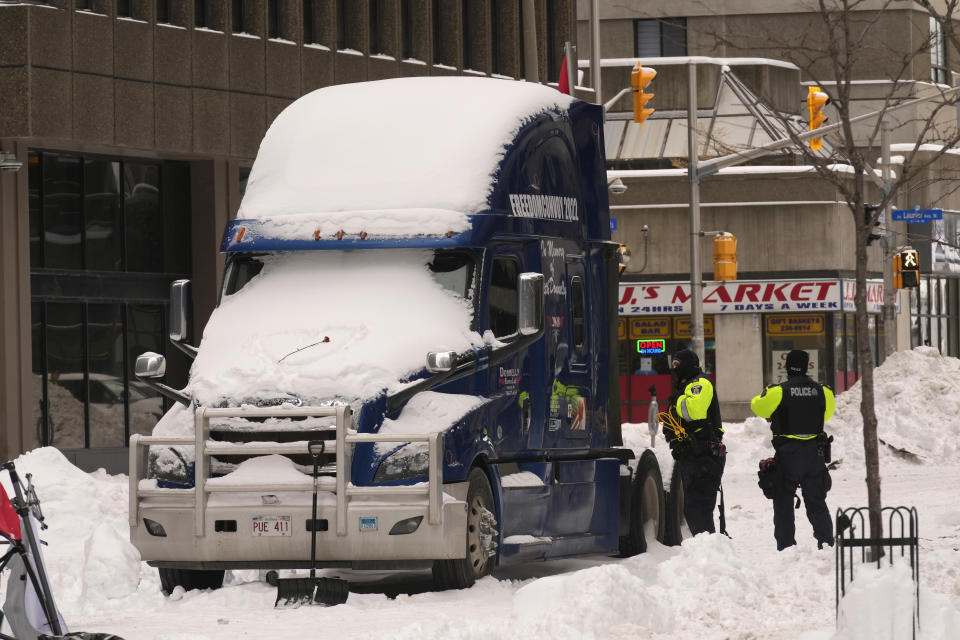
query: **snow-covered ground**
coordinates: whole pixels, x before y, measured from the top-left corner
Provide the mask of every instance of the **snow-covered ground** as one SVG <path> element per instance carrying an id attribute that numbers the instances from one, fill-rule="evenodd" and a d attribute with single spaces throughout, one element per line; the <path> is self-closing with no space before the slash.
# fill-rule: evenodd
<path id="1" fill-rule="evenodd" d="M 724 483 L 730 537 L 702 535 L 671 549 L 654 543 L 647 554 L 625 559 L 597 557 L 537 564 L 500 571 L 467 590 L 388 597 L 380 593 L 352 593 L 346 604 L 331 608 L 274 609 L 275 589 L 257 580 L 257 572 L 233 572 L 224 588 L 214 592 L 178 592 L 165 599 L 155 571 L 141 563 L 127 540 L 127 478 L 99 473 L 83 474 L 52 448 L 34 450 L 16 461 L 21 473 L 32 471 L 50 528 L 42 536 L 50 543 L 45 553 L 57 600 L 72 630 L 109 631 L 130 640 L 202 640 L 252 638 L 556 638 L 733 638 L 737 639 L 774 638 L 878 640 L 909 638 L 912 595 L 909 573 L 904 563 L 879 571 L 859 566 L 845 599 L 839 629 L 835 621 L 835 556 L 831 550 L 818 551 L 802 510 L 797 512 L 797 546 L 778 554 L 773 537 L 771 507 L 756 485 L 757 461 L 772 454 L 767 422 L 758 418 L 726 425 L 729 458 Z M 960 634 L 960 506 L 954 490 L 960 483 L 960 398 L 954 391 L 960 383 L 960 360 L 942 357 L 928 347 L 894 355 L 877 372 L 877 407 L 880 423 L 883 504 L 916 506 L 920 524 L 921 638 L 947 640 Z M 834 486 L 827 500 L 832 510 L 866 504 L 859 406 L 859 386 L 838 396 L 838 412 L 826 428 L 836 436 L 832 456 L 843 461 L 833 473 Z M 624 425 L 628 444 L 650 443 L 646 425 Z"/>

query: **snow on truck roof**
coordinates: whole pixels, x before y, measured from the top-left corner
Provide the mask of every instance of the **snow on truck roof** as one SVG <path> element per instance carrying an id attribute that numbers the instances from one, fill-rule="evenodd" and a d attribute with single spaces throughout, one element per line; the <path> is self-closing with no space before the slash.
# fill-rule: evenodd
<path id="1" fill-rule="evenodd" d="M 273 237 L 303 237 L 303 233 L 365 232 L 375 236 L 403 236 L 462 232 L 469 227 L 468 215 L 486 209 L 494 175 L 509 143 L 525 121 L 545 111 L 565 111 L 574 99 L 544 85 L 504 79 L 456 77 L 425 77 L 396 79 L 332 86 L 314 91 L 293 102 L 274 120 L 261 143 L 237 217 L 262 221 Z"/>

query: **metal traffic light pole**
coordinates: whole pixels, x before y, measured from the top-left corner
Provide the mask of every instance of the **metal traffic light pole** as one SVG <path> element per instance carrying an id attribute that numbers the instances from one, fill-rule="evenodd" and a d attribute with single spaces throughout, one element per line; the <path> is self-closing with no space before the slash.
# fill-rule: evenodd
<path id="1" fill-rule="evenodd" d="M 701 233 L 699 179 L 697 143 L 697 111 L 696 64 L 688 65 L 688 175 L 690 187 L 690 290 L 692 349 L 699 359 L 702 368 L 706 369 L 703 321 L 702 276 L 699 247 Z"/>
<path id="2" fill-rule="evenodd" d="M 700 204 L 699 183 L 702 178 L 718 173 L 720 169 L 741 164 L 780 149 L 826 135 L 840 129 L 843 123 L 837 123 L 774 141 L 766 145 L 699 163 L 697 149 L 697 115 L 696 64 L 692 62 L 689 66 L 688 83 L 688 176 L 690 184 L 690 232 L 691 326 L 693 350 L 700 359 L 701 365 L 705 366 L 702 287 L 702 271 L 700 266 L 699 239 L 703 234 L 700 228 Z M 938 98 L 945 98 L 960 91 L 960 85 L 926 97 L 918 98 L 850 119 L 850 124 L 882 117 L 886 113 L 913 106 Z M 883 163 L 885 170 L 884 179 L 870 173 L 871 178 L 881 182 L 881 188 L 888 190 L 889 162 L 886 156 Z M 885 303 L 884 318 L 889 313 Z"/>

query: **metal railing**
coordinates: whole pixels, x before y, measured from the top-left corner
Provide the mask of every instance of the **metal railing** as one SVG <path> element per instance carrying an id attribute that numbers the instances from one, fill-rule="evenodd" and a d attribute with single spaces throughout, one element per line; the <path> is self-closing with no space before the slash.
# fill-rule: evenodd
<path id="1" fill-rule="evenodd" d="M 838 509 L 835 517 L 836 533 L 835 549 L 836 559 L 835 593 L 836 599 L 836 617 L 839 624 L 840 601 L 846 593 L 846 583 L 854 580 L 855 550 L 859 548 L 860 564 L 875 563 L 878 569 L 882 566 L 883 557 L 892 566 L 897 555 L 909 562 L 913 584 L 913 638 L 919 626 L 919 531 L 918 514 L 915 507 L 894 507 L 882 507 L 881 512 L 881 521 L 888 533 L 887 537 L 873 538 L 868 536 L 869 509 L 865 507 L 857 508 Z"/>
<path id="2" fill-rule="evenodd" d="M 260 408 L 197 408 L 195 412 L 195 437 L 176 437 L 132 435 L 130 439 L 129 523 L 132 528 L 139 525 L 140 499 L 154 497 L 192 497 L 194 502 L 194 524 L 196 537 L 204 536 L 206 507 L 209 494 L 217 492 L 271 492 L 313 489 L 314 480 L 305 474 L 303 486 L 287 483 L 232 483 L 228 485 L 208 484 L 209 455 L 225 456 L 232 455 L 309 454 L 307 442 L 274 443 L 270 442 L 233 443 L 209 440 L 210 420 L 218 418 L 275 418 L 336 417 L 336 440 L 325 442 L 325 452 L 336 455 L 336 532 L 339 537 L 347 535 L 347 514 L 349 499 L 354 496 L 426 496 L 428 501 L 428 523 L 442 525 L 442 505 L 443 501 L 441 460 L 442 448 L 442 433 L 418 434 L 360 434 L 350 428 L 352 412 L 349 406 L 330 407 Z M 353 446 L 360 443 L 383 443 L 427 442 L 429 455 L 428 480 L 426 484 L 391 486 L 353 486 L 351 480 Z M 147 467 L 149 446 L 193 446 L 195 450 L 194 488 L 141 488 L 140 484 Z"/>

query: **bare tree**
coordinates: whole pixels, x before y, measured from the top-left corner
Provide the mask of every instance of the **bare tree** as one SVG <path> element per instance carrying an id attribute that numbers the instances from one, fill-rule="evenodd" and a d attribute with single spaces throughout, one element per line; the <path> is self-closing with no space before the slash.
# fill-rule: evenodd
<path id="1" fill-rule="evenodd" d="M 812 0 L 805 29 L 787 34 L 784 29 L 745 34 L 711 30 L 710 34 L 720 46 L 750 55 L 761 55 L 787 60 L 798 66 L 805 79 L 816 83 L 828 96 L 839 127 L 827 137 L 833 153 L 814 152 L 784 123 L 796 143 L 792 150 L 805 163 L 815 167 L 819 177 L 833 185 L 844 200 L 855 224 L 856 293 L 855 298 L 856 343 L 861 372 L 861 405 L 868 505 L 872 538 L 882 537 L 880 472 L 874 390 L 874 364 L 869 342 L 866 290 L 868 240 L 880 216 L 894 202 L 917 188 L 918 179 L 960 141 L 953 110 L 957 99 L 947 86 L 912 82 L 912 89 L 920 88 L 931 96 L 905 118 L 894 112 L 896 106 L 904 101 L 904 90 L 920 62 L 927 60 L 935 40 L 928 36 L 919 38 L 919 46 L 903 42 L 888 42 L 889 33 L 881 30 L 894 11 L 911 10 L 911 5 L 893 0 Z M 912 148 L 888 180 L 883 180 L 868 158 L 877 155 L 884 122 L 912 128 Z M 884 95 L 877 100 L 879 115 L 864 122 L 855 118 L 856 81 L 863 79 L 863 69 L 878 67 L 878 60 L 885 62 L 884 78 L 888 84 Z M 946 13 L 936 14 L 926 0 L 919 1 L 944 24 L 943 34 L 958 46 L 952 20 L 957 0 L 947 0 Z M 876 208 L 867 206 L 870 192 L 877 193 Z M 835 170 L 837 162 L 849 167 L 844 173 Z"/>

